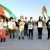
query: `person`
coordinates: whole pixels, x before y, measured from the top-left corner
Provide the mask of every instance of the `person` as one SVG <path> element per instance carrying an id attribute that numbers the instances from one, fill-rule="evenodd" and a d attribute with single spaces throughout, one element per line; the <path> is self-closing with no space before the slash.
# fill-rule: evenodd
<path id="1" fill-rule="evenodd" d="M 3 27 L 6 31 L 7 29 L 7 24 L 8 24 L 6 20 L 4 20 L 4 24 Z"/>
<path id="2" fill-rule="evenodd" d="M 1 41 L 5 42 L 6 40 L 6 30 L 4 28 L 4 19 L 2 17 L 0 20 L 0 41 L 3 42 Z"/>
<path id="3" fill-rule="evenodd" d="M 19 41 L 21 38 L 21 36 L 24 41 L 24 23 L 25 25 L 24 21 L 24 17 L 22 16 L 20 16 L 20 19 L 18 23 L 19 23 Z"/>
<path id="4" fill-rule="evenodd" d="M 38 39 L 42 39 L 42 34 L 43 26 L 43 22 L 41 16 L 39 16 L 39 20 L 37 22 L 38 34 Z"/>
<path id="5" fill-rule="evenodd" d="M 16 27 L 15 28 L 17 33 L 19 26 L 18 22 L 15 22 Z"/>
<path id="6" fill-rule="evenodd" d="M 33 35 L 34 25 L 32 17 L 30 17 L 30 21 L 28 22 L 28 26 L 29 36 L 28 34 L 29 38 L 27 39 L 30 39 L 30 37 L 33 41 Z"/>
<path id="7" fill-rule="evenodd" d="M 47 22 L 47 26 L 48 34 L 48 38 L 46 39 L 50 39 L 50 17 L 49 20 Z"/>
<path id="8" fill-rule="evenodd" d="M 24 30 L 24 36 L 28 36 L 28 24 L 27 17 L 25 17 L 25 21 Z"/>
<path id="9" fill-rule="evenodd" d="M 15 22 L 16 26 L 15 28 L 16 32 L 15 30 L 16 34 L 16 37 L 18 37 L 19 33 L 18 35 L 19 31 L 19 26 L 18 22 L 19 21 Z"/>
<path id="10" fill-rule="evenodd" d="M 13 17 L 10 17 L 8 24 L 8 28 L 10 33 L 10 38 L 11 40 L 13 34 L 13 40 L 15 36 L 14 32 L 15 26 L 15 22 L 13 22 Z"/>

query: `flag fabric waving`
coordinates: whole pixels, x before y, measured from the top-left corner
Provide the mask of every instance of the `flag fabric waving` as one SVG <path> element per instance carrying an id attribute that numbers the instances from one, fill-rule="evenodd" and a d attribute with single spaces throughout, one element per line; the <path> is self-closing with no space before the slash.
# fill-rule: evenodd
<path id="1" fill-rule="evenodd" d="M 10 15 L 11 16 L 13 17 L 16 22 L 16 18 L 17 18 L 13 12 L 11 10 L 0 4 L 0 7 L 3 7 L 1 8 L 0 9 L 4 8 L 3 9 L 1 12 L 3 13 L 1 14 L 4 14 L 4 10 L 6 10 Z"/>
<path id="2" fill-rule="evenodd" d="M 5 13 L 2 7 L 0 5 L 0 15 L 3 15 Z"/>
<path id="3" fill-rule="evenodd" d="M 45 6 L 43 6 L 42 11 L 42 12 L 43 17 L 46 13 L 47 16 L 47 10 Z"/>

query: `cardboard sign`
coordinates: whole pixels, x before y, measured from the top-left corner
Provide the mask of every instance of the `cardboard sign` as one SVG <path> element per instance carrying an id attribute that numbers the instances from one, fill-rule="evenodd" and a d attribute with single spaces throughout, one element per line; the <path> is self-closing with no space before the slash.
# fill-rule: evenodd
<path id="1" fill-rule="evenodd" d="M 41 21 L 38 22 L 38 27 L 43 27 L 43 25 Z"/>

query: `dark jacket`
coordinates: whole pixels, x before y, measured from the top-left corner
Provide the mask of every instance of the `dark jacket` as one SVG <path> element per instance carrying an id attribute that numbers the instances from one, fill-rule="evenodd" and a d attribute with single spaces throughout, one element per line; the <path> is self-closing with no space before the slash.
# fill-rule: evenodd
<path id="1" fill-rule="evenodd" d="M 42 22 L 42 26 L 43 26 L 43 21 L 42 20 L 38 20 L 37 22 L 37 26 L 38 26 L 38 23 L 39 21 Z M 43 28 L 43 27 L 37 27 L 39 28 Z"/>
<path id="2" fill-rule="evenodd" d="M 28 23 L 25 22 L 24 29 L 28 29 Z"/>

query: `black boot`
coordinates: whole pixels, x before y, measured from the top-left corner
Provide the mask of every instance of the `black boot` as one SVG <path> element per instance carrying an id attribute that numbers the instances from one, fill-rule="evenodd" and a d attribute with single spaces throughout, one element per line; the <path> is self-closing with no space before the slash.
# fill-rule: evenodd
<path id="1" fill-rule="evenodd" d="M 2 37 L 1 40 L 0 42 L 2 42 Z"/>
<path id="2" fill-rule="evenodd" d="M 4 38 L 3 41 L 4 42 L 7 40 Z"/>
<path id="3" fill-rule="evenodd" d="M 21 39 L 19 36 L 19 41 Z"/>
<path id="4" fill-rule="evenodd" d="M 33 40 L 33 38 L 30 39 Z"/>
<path id="5" fill-rule="evenodd" d="M 43 39 L 40 37 L 38 37 L 38 39 Z"/>

